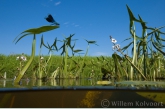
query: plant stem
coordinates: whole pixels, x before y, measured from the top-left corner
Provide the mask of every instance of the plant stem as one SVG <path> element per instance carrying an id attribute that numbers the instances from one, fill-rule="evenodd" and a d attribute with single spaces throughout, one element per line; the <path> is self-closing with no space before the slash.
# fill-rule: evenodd
<path id="1" fill-rule="evenodd" d="M 126 55 L 124 55 L 127 60 L 131 63 L 131 67 L 132 65 L 142 76 L 146 81 L 147 79 L 139 69 L 130 61 Z"/>
<path id="2" fill-rule="evenodd" d="M 80 68 L 77 73 L 77 76 L 80 76 L 81 79 L 81 73 L 84 65 L 85 57 L 87 56 L 89 48 L 89 44 L 88 44 L 86 52 L 82 61 L 80 65 Z"/>
<path id="3" fill-rule="evenodd" d="M 32 45 L 32 51 L 31 56 L 28 62 L 23 69 L 22 69 L 17 77 L 14 82 L 14 85 L 18 85 L 20 81 L 24 74 L 31 64 L 35 55 L 35 49 L 36 41 L 36 37 L 34 33 L 34 35 Z"/>
<path id="4" fill-rule="evenodd" d="M 64 78 L 67 77 L 67 64 L 68 52 L 68 48 L 66 44 L 65 45 L 65 53 L 64 66 Z"/>
<path id="5" fill-rule="evenodd" d="M 133 51 L 133 58 L 132 62 L 135 66 L 136 64 L 136 39 L 135 28 L 134 21 L 133 23 L 133 31 L 132 29 L 133 33 L 133 44 L 134 44 L 133 48 L 134 46 Z M 130 79 L 131 80 L 133 80 L 133 74 L 134 70 L 132 66 L 131 66 Z"/>

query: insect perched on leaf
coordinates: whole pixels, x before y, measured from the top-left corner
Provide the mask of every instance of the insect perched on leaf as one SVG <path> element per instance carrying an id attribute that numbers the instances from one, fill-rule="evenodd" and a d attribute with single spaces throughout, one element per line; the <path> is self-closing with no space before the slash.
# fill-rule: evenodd
<path id="1" fill-rule="evenodd" d="M 56 25 L 59 25 L 59 23 L 57 23 L 54 19 L 50 13 L 45 19 L 49 22 Z"/>

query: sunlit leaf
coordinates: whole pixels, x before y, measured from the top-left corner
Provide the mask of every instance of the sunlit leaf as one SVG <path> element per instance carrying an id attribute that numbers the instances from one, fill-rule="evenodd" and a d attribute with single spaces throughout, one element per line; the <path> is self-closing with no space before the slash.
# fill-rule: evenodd
<path id="1" fill-rule="evenodd" d="M 59 26 L 41 26 L 43 27 L 29 29 L 24 31 L 24 32 L 21 33 L 28 33 L 26 32 L 33 34 L 38 34 L 52 30 L 57 29 L 55 28 L 59 28 Z"/>
<path id="2" fill-rule="evenodd" d="M 20 35 L 22 34 L 22 36 L 20 36 L 20 37 L 18 36 L 14 39 L 14 42 L 17 39 L 16 44 L 21 39 L 24 37 L 28 35 L 31 35 L 31 34 L 40 34 L 40 33 L 46 32 L 60 27 L 59 26 L 43 26 L 38 28 L 32 28 L 32 29 L 28 29 L 28 30 L 23 31 Z M 18 37 L 19 37 L 19 38 Z M 17 38 L 18 38 L 18 39 Z"/>
<path id="3" fill-rule="evenodd" d="M 31 56 L 28 62 L 27 63 L 19 73 L 17 76 L 18 77 L 14 80 L 14 84 L 17 85 L 18 85 L 20 81 L 24 74 L 27 70 L 31 64 L 35 55 L 35 49 L 36 41 L 36 37 L 34 33 L 34 35 L 32 45 L 32 49 Z"/>

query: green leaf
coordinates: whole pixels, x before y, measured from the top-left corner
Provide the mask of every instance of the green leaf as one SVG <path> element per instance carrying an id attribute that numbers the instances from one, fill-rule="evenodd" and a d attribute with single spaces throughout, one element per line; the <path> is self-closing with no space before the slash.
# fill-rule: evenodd
<path id="1" fill-rule="evenodd" d="M 146 35 L 148 35 L 148 36 L 154 33 L 155 32 L 159 32 L 163 34 L 165 34 L 165 33 L 158 31 L 161 29 L 165 27 L 165 26 L 160 26 L 162 27 L 156 28 L 147 27 L 147 29 L 154 30 Z"/>
<path id="2" fill-rule="evenodd" d="M 122 51 L 123 49 L 123 53 L 132 43 L 133 45 L 133 41 L 126 46 L 121 49 Z"/>
<path id="3" fill-rule="evenodd" d="M 126 6 L 129 14 L 130 22 L 130 29 L 133 25 L 133 21 L 135 21 L 139 22 L 140 21 L 136 19 L 133 14 L 131 10 L 128 6 L 127 4 Z"/>
<path id="4" fill-rule="evenodd" d="M 61 54 L 62 56 L 65 52 L 65 41 L 64 44 L 60 47 L 59 51 L 61 48 L 62 50 Z M 62 48 L 63 48 L 64 49 L 62 49 Z"/>
<path id="5" fill-rule="evenodd" d="M 165 55 L 165 52 L 164 52 L 156 46 L 156 44 L 154 40 L 152 39 L 154 38 L 151 38 L 153 46 L 160 52 L 164 55 Z"/>
<path id="6" fill-rule="evenodd" d="M 161 38 L 160 37 L 160 33 L 158 31 L 158 35 L 155 31 L 155 36 L 157 40 L 164 41 L 165 41 L 165 39 Z"/>
<path id="7" fill-rule="evenodd" d="M 96 41 L 89 41 L 85 39 L 86 40 L 88 44 L 94 44 L 98 46 L 96 43 Z"/>
<path id="8" fill-rule="evenodd" d="M 46 48 L 49 49 L 49 47 L 45 45 L 44 40 L 42 35 L 41 40 L 40 47 L 41 49 L 42 45 Z"/>
<path id="9" fill-rule="evenodd" d="M 143 30 L 147 28 L 146 23 L 147 22 L 144 22 L 140 16 L 141 15 L 138 15 L 140 20 L 141 25 L 143 29 Z"/>
<path id="10" fill-rule="evenodd" d="M 21 39 L 26 36 L 31 34 L 32 33 L 29 33 L 22 35 L 16 42 L 15 44 Z M 15 41 L 17 37 L 13 40 Z"/>
<path id="11" fill-rule="evenodd" d="M 95 41 L 88 41 L 88 43 L 89 43 L 93 44 L 97 42 Z"/>
<path id="12" fill-rule="evenodd" d="M 14 82 L 14 85 L 18 85 L 18 84 L 25 73 L 31 64 L 35 55 L 35 49 L 36 41 L 36 37 L 34 33 L 34 35 L 32 45 L 32 49 L 31 56 L 29 60 L 23 68 L 19 73 L 17 77 Z"/>
<path id="13" fill-rule="evenodd" d="M 101 57 L 104 61 L 106 59 L 101 55 Z"/>
<path id="14" fill-rule="evenodd" d="M 72 61 L 75 63 L 73 64 L 79 65 L 76 61 L 72 59 Z"/>
<path id="15" fill-rule="evenodd" d="M 120 61 L 123 59 L 118 55 L 115 53 L 111 56 L 116 60 L 117 59 Z"/>
<path id="16" fill-rule="evenodd" d="M 75 46 L 76 42 L 76 40 L 74 44 L 71 48 L 71 50 L 73 50 Z"/>
<path id="17" fill-rule="evenodd" d="M 73 52 L 77 53 L 82 51 L 84 50 L 76 49 L 78 50 L 73 50 Z"/>
<path id="18" fill-rule="evenodd" d="M 127 40 L 132 39 L 132 37 L 130 37 L 128 38 L 121 42 L 123 42 Z"/>
<path id="19" fill-rule="evenodd" d="M 57 51 L 58 51 L 57 44 L 56 46 L 57 40 L 57 36 L 54 42 L 51 47 L 53 47 L 54 46 L 56 50 Z"/>
<path id="20" fill-rule="evenodd" d="M 41 26 L 43 27 L 29 29 L 24 31 L 24 32 L 21 33 L 28 33 L 26 32 L 33 34 L 38 34 L 49 31 L 60 27 L 58 26 Z"/>
<path id="21" fill-rule="evenodd" d="M 96 57 L 98 61 L 100 61 L 99 57 Z"/>
<path id="22" fill-rule="evenodd" d="M 50 43 L 47 43 L 49 51 L 48 53 L 49 55 L 50 51 L 55 50 L 53 49 L 52 48 L 49 44 Z"/>
<path id="23" fill-rule="evenodd" d="M 139 56 L 140 55 L 141 47 L 142 46 L 144 45 L 142 43 L 144 42 L 141 41 L 137 43 L 137 56 Z"/>
<path id="24" fill-rule="evenodd" d="M 44 42 L 43 41 L 43 34 L 41 38 L 40 48 L 41 48 Z"/>
<path id="25" fill-rule="evenodd" d="M 18 37 L 18 35 L 14 40 L 14 42 L 17 38 L 19 39 L 18 40 L 16 42 L 16 44 L 19 40 L 28 35 L 34 34 L 38 34 L 49 31 L 60 27 L 58 26 L 41 26 L 43 27 L 29 29 L 22 32 L 20 35 L 23 34 L 23 35 L 19 37 L 19 38 Z"/>
<path id="26" fill-rule="evenodd" d="M 157 32 L 165 35 L 165 33 L 160 31 Z"/>
<path id="27" fill-rule="evenodd" d="M 75 35 L 73 34 L 71 35 L 67 38 L 66 39 L 66 45 L 68 45 L 72 50 L 71 43 L 71 38 Z"/>

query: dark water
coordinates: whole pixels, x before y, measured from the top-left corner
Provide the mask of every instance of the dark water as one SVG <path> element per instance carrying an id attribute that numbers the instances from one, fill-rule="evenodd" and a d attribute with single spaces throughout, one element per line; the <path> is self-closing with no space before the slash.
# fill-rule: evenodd
<path id="1" fill-rule="evenodd" d="M 111 81 L 109 82 L 105 81 L 103 82 L 96 79 L 60 79 L 53 79 L 45 81 L 32 79 L 28 81 L 26 79 L 22 79 L 19 86 L 14 86 L 13 81 L 11 80 L 0 80 L 0 107 L 11 108 L 9 107 L 20 108 L 59 108 L 63 107 L 63 108 L 90 107 L 100 108 L 103 107 L 110 107 L 114 108 L 119 107 L 126 108 L 138 107 L 136 108 L 154 107 L 165 108 L 165 82 L 163 81 Z"/>

